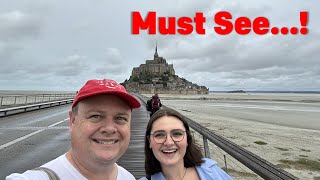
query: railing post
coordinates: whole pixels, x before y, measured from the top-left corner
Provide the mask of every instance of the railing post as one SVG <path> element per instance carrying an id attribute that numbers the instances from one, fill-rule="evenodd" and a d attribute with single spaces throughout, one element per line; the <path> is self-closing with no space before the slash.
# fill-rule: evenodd
<path id="1" fill-rule="evenodd" d="M 203 140 L 204 148 L 205 157 L 210 158 L 210 152 L 207 139 L 203 136 Z"/>
<path id="2" fill-rule="evenodd" d="M 27 95 L 25 99 L 25 103 L 26 105 L 28 101 L 26 100 L 28 100 L 28 96 Z"/>
<path id="3" fill-rule="evenodd" d="M 227 171 L 228 168 L 227 168 L 226 155 L 224 153 L 223 157 L 224 156 L 225 167 Z"/>
<path id="4" fill-rule="evenodd" d="M 3 96 L 1 96 L 1 101 L 0 106 L 2 106 L 3 98 Z"/>
<path id="5" fill-rule="evenodd" d="M 14 96 L 15 100 L 14 98 L 14 105 L 16 105 L 16 96 Z"/>

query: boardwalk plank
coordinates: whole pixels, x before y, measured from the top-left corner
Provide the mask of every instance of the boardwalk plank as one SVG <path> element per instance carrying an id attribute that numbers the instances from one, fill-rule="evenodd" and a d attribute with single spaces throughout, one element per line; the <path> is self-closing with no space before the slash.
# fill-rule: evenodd
<path id="1" fill-rule="evenodd" d="M 145 103 L 142 101 L 139 102 L 143 105 L 138 109 L 133 110 L 132 114 L 131 127 L 131 138 L 128 150 L 127 151 L 118 161 L 117 163 L 121 166 L 123 167 L 133 174 L 137 179 L 143 176 L 145 176 L 144 165 L 144 138 L 147 124 L 149 120 L 149 115 L 147 111 L 146 112 Z"/>

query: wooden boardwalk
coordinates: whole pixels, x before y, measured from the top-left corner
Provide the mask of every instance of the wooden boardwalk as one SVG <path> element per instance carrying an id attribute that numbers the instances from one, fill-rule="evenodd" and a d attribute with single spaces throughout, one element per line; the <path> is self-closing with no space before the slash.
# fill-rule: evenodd
<path id="1" fill-rule="evenodd" d="M 133 174 L 137 179 L 143 176 L 145 176 L 144 165 L 144 137 L 146 129 L 147 124 L 149 120 L 149 116 L 148 112 L 145 107 L 145 103 L 139 99 L 141 103 L 141 107 L 139 109 L 133 110 L 132 114 L 131 123 L 131 138 L 128 150 L 127 151 L 118 161 L 117 163 L 121 166 L 123 167 Z"/>

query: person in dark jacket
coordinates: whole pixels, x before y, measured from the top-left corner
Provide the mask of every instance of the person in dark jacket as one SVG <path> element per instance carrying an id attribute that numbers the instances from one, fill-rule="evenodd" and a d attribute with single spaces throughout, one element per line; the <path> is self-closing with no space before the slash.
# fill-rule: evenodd
<path id="1" fill-rule="evenodd" d="M 151 103 L 152 106 L 151 111 L 150 117 L 157 111 L 159 110 L 162 105 L 159 97 L 158 94 L 156 94 L 152 96 Z"/>
<path id="2" fill-rule="evenodd" d="M 147 111 L 151 112 L 152 108 L 152 99 L 149 99 L 146 104 L 146 107 Z"/>

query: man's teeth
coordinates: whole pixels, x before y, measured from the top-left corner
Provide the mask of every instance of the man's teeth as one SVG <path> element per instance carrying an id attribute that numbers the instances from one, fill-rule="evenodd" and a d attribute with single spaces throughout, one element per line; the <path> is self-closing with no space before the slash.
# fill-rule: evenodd
<path id="1" fill-rule="evenodd" d="M 113 144 L 117 141 L 97 141 L 98 143 L 103 144 Z"/>

